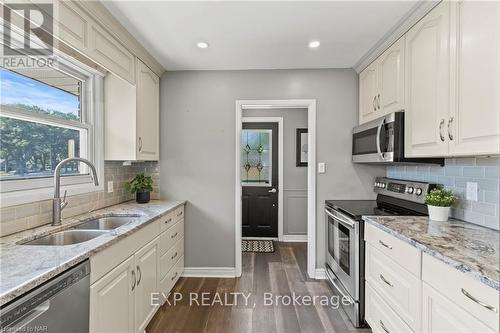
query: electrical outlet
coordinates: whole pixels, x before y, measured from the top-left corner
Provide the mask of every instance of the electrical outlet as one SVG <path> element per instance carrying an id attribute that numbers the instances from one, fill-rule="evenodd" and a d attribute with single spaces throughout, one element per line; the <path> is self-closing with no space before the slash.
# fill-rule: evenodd
<path id="1" fill-rule="evenodd" d="M 326 166 L 324 162 L 320 162 L 319 164 L 318 162 L 318 173 L 325 173 L 326 171 Z"/>
<path id="2" fill-rule="evenodd" d="M 466 200 L 473 201 L 478 201 L 478 183 L 474 182 L 467 182 L 466 185 Z"/>
<path id="3" fill-rule="evenodd" d="M 112 193 L 114 189 L 113 188 L 113 181 L 108 181 L 107 184 L 107 191 L 108 193 Z"/>

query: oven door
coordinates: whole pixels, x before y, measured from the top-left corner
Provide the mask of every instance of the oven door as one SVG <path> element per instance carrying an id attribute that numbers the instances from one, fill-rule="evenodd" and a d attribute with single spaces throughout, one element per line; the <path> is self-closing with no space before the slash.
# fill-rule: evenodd
<path id="1" fill-rule="evenodd" d="M 395 137 L 394 133 L 395 129 L 395 114 L 393 113 L 383 117 L 382 117 L 354 128 L 352 138 L 352 161 L 360 163 L 385 163 L 394 161 L 394 143 Z"/>
<path id="2" fill-rule="evenodd" d="M 333 209 L 327 207 L 325 210 L 327 220 L 328 232 L 327 240 L 328 244 L 327 259 L 327 263 L 338 280 L 355 302 L 359 300 L 359 262 L 360 258 L 359 237 L 359 222 L 351 219 L 339 212 Z"/>

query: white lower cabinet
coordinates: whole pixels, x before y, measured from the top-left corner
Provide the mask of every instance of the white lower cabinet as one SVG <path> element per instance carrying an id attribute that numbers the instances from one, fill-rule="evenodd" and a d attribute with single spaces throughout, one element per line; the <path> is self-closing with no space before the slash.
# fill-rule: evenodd
<path id="1" fill-rule="evenodd" d="M 367 223 L 365 230 L 366 251 L 365 264 L 365 319 L 374 332 L 388 333 L 397 332 L 465 332 L 475 333 L 490 332 L 499 332 L 500 292 L 472 278 L 441 261 L 398 239 L 394 236 Z"/>
<path id="2" fill-rule="evenodd" d="M 90 321 L 89 325 L 91 333 L 125 332 L 136 333 L 144 332 L 148 324 L 160 306 L 152 303 L 152 298 L 157 293 L 167 293 L 172 289 L 184 270 L 184 220 L 178 218 L 184 214 L 184 207 L 182 206 L 176 210 L 162 217 L 113 245 L 90 258 L 92 271 L 91 275 L 90 300 Z"/>
<path id="3" fill-rule="evenodd" d="M 432 333 L 444 332 L 455 333 L 469 333 L 496 332 L 458 306 L 453 302 L 449 300 L 439 292 L 424 282 L 422 290 L 423 306 L 423 320 L 422 331 Z"/>

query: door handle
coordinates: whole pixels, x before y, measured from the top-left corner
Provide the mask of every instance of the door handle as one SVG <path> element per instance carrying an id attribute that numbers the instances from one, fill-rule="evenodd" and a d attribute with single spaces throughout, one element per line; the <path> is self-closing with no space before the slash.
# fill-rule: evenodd
<path id="1" fill-rule="evenodd" d="M 380 94 L 378 94 L 377 97 L 377 107 L 380 111 Z"/>
<path id="2" fill-rule="evenodd" d="M 444 142 L 445 140 L 445 138 L 443 132 L 443 128 L 445 121 L 444 117 L 443 120 L 442 118 L 439 124 L 439 133 L 441 141 Z"/>
<path id="3" fill-rule="evenodd" d="M 272 189 L 271 189 L 267 192 L 271 193 L 275 193 L 278 191 L 274 188 Z"/>
<path id="4" fill-rule="evenodd" d="M 139 145 L 138 149 L 140 153 L 142 150 L 142 139 L 140 136 L 138 140 L 139 144 Z"/>
<path id="5" fill-rule="evenodd" d="M 133 277 L 132 283 L 131 290 L 134 291 L 136 284 L 137 280 L 136 279 L 136 275 L 134 270 L 133 269 L 131 273 L 132 275 L 132 279 Z"/>
<path id="6" fill-rule="evenodd" d="M 142 273 L 139 266 L 137 266 L 137 271 L 139 276 L 138 277 L 137 281 L 137 285 L 138 287 L 140 283 L 142 278 Z"/>
<path id="7" fill-rule="evenodd" d="M 451 142 L 454 138 L 453 134 L 451 132 L 450 128 L 454 120 L 454 119 L 453 115 L 452 118 L 451 116 L 448 122 L 447 128 L 448 134 L 448 136 L 449 138 Z"/>

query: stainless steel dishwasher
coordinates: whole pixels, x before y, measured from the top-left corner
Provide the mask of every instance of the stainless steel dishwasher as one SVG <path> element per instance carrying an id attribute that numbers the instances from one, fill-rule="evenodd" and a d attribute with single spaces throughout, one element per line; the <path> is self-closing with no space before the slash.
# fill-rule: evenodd
<path id="1" fill-rule="evenodd" d="M 0 332 L 7 332 L 11 333 L 18 332 L 81 333 L 89 331 L 90 266 L 88 259 L 86 261 L 70 269 L 10 303 L 0 309 Z"/>

